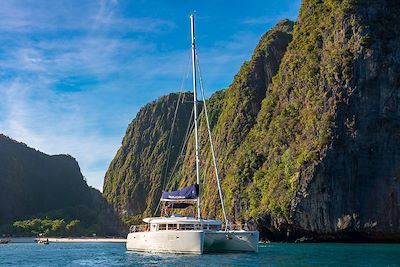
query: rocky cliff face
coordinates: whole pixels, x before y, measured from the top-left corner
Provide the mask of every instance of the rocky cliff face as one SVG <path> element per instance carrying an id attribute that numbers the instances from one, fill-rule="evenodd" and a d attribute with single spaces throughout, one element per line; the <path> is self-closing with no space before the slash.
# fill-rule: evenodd
<path id="1" fill-rule="evenodd" d="M 262 38 L 251 60 L 245 63 L 229 88 L 209 100 L 213 116 L 213 134 L 223 181 L 223 187 L 230 220 L 239 223 L 250 220 L 257 222 L 263 238 L 293 241 L 300 237 L 311 237 L 319 240 L 400 241 L 400 121 L 399 90 L 400 40 L 398 36 L 400 21 L 400 2 L 393 0 L 325 0 L 303 0 L 298 20 L 294 27 L 289 21 L 283 21 Z M 221 217 L 203 118 L 200 123 L 203 188 L 203 215 Z M 185 164 L 178 162 L 179 168 L 172 180 L 170 188 L 186 185 L 193 182 L 195 173 L 193 141 L 189 141 L 185 156 Z M 137 201 L 141 195 L 137 193 L 130 196 Z"/>
<path id="2" fill-rule="evenodd" d="M 97 190 L 89 187 L 81 174 L 79 166 L 75 159 L 68 155 L 58 155 L 50 156 L 0 134 L 0 226 L 17 220 L 40 217 L 44 216 L 70 220 L 77 219 L 81 221 L 83 227 L 89 227 L 96 224 L 96 231 L 107 234 L 116 234 L 118 230 L 118 221 L 108 204 Z"/>
<path id="3" fill-rule="evenodd" d="M 294 239 L 302 235 L 314 236 L 321 239 L 382 240 L 390 241 L 399 240 L 400 229 L 399 224 L 399 138 L 399 75 L 394 71 L 399 65 L 399 39 L 396 35 L 400 5 L 394 1 L 303 1 L 298 22 L 293 33 L 293 40 L 286 53 L 277 76 L 269 89 L 249 139 L 241 148 L 244 155 L 262 159 L 252 169 L 254 174 L 244 180 L 262 195 L 254 202 L 247 203 L 254 212 L 249 214 L 261 218 L 260 222 L 267 237 L 280 239 L 285 238 Z M 245 177 L 244 157 L 238 159 L 237 177 Z"/>
<path id="4" fill-rule="evenodd" d="M 114 207 L 126 222 L 137 221 L 141 218 L 143 214 L 147 216 L 152 215 L 158 203 L 166 178 L 174 165 L 182 146 L 189 121 L 192 111 L 192 103 L 193 95 L 186 93 L 180 98 L 180 94 L 171 94 L 161 98 L 147 105 L 141 109 L 136 117 L 128 127 L 120 149 L 110 165 L 105 177 L 103 194 L 106 198 Z M 174 129 L 173 139 L 169 141 L 172 123 L 174 118 L 176 107 L 179 100 L 179 106 Z M 167 150 L 168 142 L 172 143 L 171 150 Z"/>
<path id="5" fill-rule="evenodd" d="M 347 55 L 348 80 L 339 80 L 332 84 L 325 82 L 320 84 L 328 94 L 334 93 L 336 105 L 330 142 L 322 152 L 320 161 L 301 173 L 295 196 L 292 202 L 291 219 L 295 227 L 312 233 L 335 234 L 342 238 L 352 238 L 382 240 L 400 240 L 400 234 L 400 112 L 400 75 L 397 70 L 400 65 L 400 39 L 398 35 L 400 18 L 400 2 L 387 0 L 389 1 L 359 1 L 349 2 L 346 10 L 341 10 L 337 7 L 332 11 L 340 10 L 339 16 L 335 16 L 336 26 L 332 33 L 337 50 L 345 50 Z M 311 3 L 304 3 L 303 13 L 305 13 Z M 340 72 L 336 70 L 333 75 L 339 77 Z"/>
<path id="6" fill-rule="evenodd" d="M 179 158 L 179 149 L 184 141 L 185 132 L 188 127 L 190 112 L 193 104 L 184 102 L 179 111 L 174 135 L 173 146 L 170 156 L 167 155 L 167 140 L 170 134 L 172 118 L 178 95 L 173 94 L 162 98 L 144 107 L 129 126 L 121 147 L 111 164 L 105 178 L 104 189 L 104 194 L 109 201 L 127 221 L 138 221 L 142 216 L 151 215 L 157 205 L 166 177 L 173 176 L 167 187 L 173 189 L 195 182 L 194 140 L 193 131 L 188 141 L 187 147 Z M 245 63 L 231 85 L 227 90 L 216 92 L 208 101 L 208 106 L 210 119 L 216 141 L 220 165 L 224 174 L 228 161 L 232 161 L 236 149 L 247 134 L 254 123 L 267 87 L 278 70 L 280 61 L 291 38 L 293 23 L 285 19 L 262 37 L 250 61 Z M 203 212 L 212 215 L 219 214 L 220 210 L 213 173 L 204 114 L 200 114 L 200 135 L 202 166 L 202 174 L 205 178 L 203 195 L 204 201 Z M 172 174 L 172 168 L 176 164 L 176 171 Z M 190 94 L 185 97 L 193 98 Z M 165 170 L 167 162 L 169 167 Z"/>
<path id="7" fill-rule="evenodd" d="M 219 99 L 220 111 L 215 120 L 212 131 L 221 177 L 225 182 L 225 177 L 229 175 L 237 155 L 237 151 L 241 144 L 246 139 L 249 132 L 256 122 L 257 115 L 260 110 L 262 101 L 266 96 L 266 89 L 270 84 L 277 72 L 281 61 L 288 45 L 291 40 L 293 27 L 294 23 L 288 20 L 283 20 L 269 31 L 263 35 L 254 51 L 251 59 L 243 65 L 231 84 L 225 91 L 223 97 Z M 221 207 L 219 203 L 216 181 L 208 139 L 205 121 L 204 119 L 200 121 L 200 134 L 202 166 L 202 175 L 204 176 L 203 187 L 203 211 L 210 216 L 222 215 Z M 177 176 L 181 181 L 180 187 L 195 182 L 194 142 L 189 142 L 184 164 L 181 165 Z M 211 98 L 209 110 L 214 110 L 215 103 L 214 96 Z M 237 214 L 242 212 L 241 207 L 237 207 Z M 241 197 L 230 195 L 234 198 Z M 232 199 L 228 198 L 228 204 Z"/>
<path id="8" fill-rule="evenodd" d="M 77 163 L 72 157 L 65 155 L 50 156 L 30 148 L 3 135 L 0 135 L 0 204 L 0 223 L 4 223 L 15 219 L 41 212 L 57 209 L 68 206 L 75 206 L 89 201 L 89 189 L 84 180 Z"/>

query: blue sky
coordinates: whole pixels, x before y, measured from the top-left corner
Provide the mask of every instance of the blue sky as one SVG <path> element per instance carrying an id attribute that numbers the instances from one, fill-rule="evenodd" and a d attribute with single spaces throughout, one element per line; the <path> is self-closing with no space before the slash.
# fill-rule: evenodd
<path id="1" fill-rule="evenodd" d="M 198 54 L 202 65 L 202 74 L 208 96 L 213 92 L 228 86 L 244 61 L 248 60 L 262 34 L 283 18 L 296 19 L 300 5 L 300 0 L 239 1 L 190 1 L 76 0 L 2 0 L 0 11 L 0 132 L 48 154 L 69 154 L 76 158 L 89 185 L 101 189 L 105 172 L 119 147 L 126 128 L 142 105 L 168 93 L 178 91 L 186 71 L 190 53 L 189 14 L 195 9 Z M 184 90 L 190 90 L 190 80 L 184 83 Z"/>

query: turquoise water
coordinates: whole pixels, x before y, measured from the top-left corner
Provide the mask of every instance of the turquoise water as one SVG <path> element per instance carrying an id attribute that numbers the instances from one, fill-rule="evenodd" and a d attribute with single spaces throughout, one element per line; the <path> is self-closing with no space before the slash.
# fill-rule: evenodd
<path id="1" fill-rule="evenodd" d="M 282 243 L 260 244 L 260 253 L 218 254 L 192 255 L 167 255 L 126 252 L 124 244 L 102 243 L 52 243 L 48 246 L 35 244 L 14 244 L 0 245 L 0 266 L 194 266 L 322 266 L 400 266 L 400 245 L 378 244 L 288 244 Z"/>

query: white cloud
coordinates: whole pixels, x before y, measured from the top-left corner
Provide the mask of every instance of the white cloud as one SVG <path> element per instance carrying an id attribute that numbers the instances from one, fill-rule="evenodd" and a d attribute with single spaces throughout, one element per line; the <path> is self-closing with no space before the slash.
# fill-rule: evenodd
<path id="1" fill-rule="evenodd" d="M 0 108 L 0 132 L 48 154 L 69 154 L 77 159 L 89 184 L 101 189 L 104 175 L 119 146 L 126 128 L 138 109 L 147 102 L 169 92 L 178 90 L 190 58 L 189 43 L 186 49 L 166 48 L 160 37 L 148 38 L 149 35 L 165 34 L 165 30 L 173 30 L 175 26 L 173 21 L 148 17 L 126 17 L 120 14 L 118 1 L 78 1 L 70 5 L 70 1 L 6 1 L 1 1 L 0 18 Z M 208 45 L 203 50 L 200 37 L 199 52 L 206 89 L 214 90 L 223 88 L 232 80 L 239 67 L 250 55 L 260 36 L 244 32 L 233 35 L 220 37 L 223 41 Z M 190 77 L 183 88 L 185 90 L 190 89 Z"/>
<path id="2" fill-rule="evenodd" d="M 90 118 L 90 114 L 85 113 L 85 110 L 81 108 L 82 103 L 61 94 L 57 94 L 47 88 L 40 87 L 40 90 L 34 85 L 21 81 L 16 80 L 12 82 L 0 85 L 0 90 L 2 97 L 0 103 L 3 115 L 0 121 L 0 132 L 1 132 L 36 149 L 49 154 L 69 154 L 77 159 L 82 169 L 83 174 L 87 179 L 89 184 L 96 186 L 98 188 L 102 188 L 102 181 L 108 162 L 110 162 L 119 145 L 119 140 L 112 136 L 106 136 L 95 130 L 88 127 L 88 121 L 97 118 Z M 42 81 L 41 86 L 45 85 Z"/>
<path id="3" fill-rule="evenodd" d="M 100 1 L 97 7 L 85 7 L 88 15 L 82 19 L 77 19 L 77 14 L 70 10 L 59 8 L 51 8 L 54 12 L 32 5 L 23 6 L 19 1 L 6 1 L 0 11 L 0 40 L 3 44 L 0 48 L 0 132 L 5 134 L 34 148 L 49 154 L 69 154 L 76 158 L 89 184 L 101 189 L 104 175 L 109 163 L 119 147 L 125 128 L 138 108 L 135 104 L 132 96 L 135 86 L 131 85 L 127 88 L 127 80 L 115 79 L 114 76 L 135 76 L 145 78 L 143 74 L 152 73 L 143 68 L 143 63 L 156 61 L 151 53 L 154 49 L 154 44 L 135 38 L 121 38 L 119 32 L 148 32 L 173 27 L 173 23 L 165 20 L 148 18 L 119 18 L 113 8 L 118 2 Z M 85 32 L 68 37 L 58 34 L 51 38 L 30 37 L 29 33 L 37 33 L 58 31 L 64 29 Z M 70 87 L 71 91 L 57 90 L 57 86 Z M 84 78 L 89 80 L 89 86 L 81 85 Z M 151 63 L 147 63 L 147 67 L 151 69 Z M 157 74 L 162 74 L 160 69 Z"/>
<path id="4" fill-rule="evenodd" d="M 121 17 L 119 13 L 118 1 L 25 1 L 21 1 L 1 0 L 0 17 L 0 30 L 4 32 L 13 33 L 20 33 L 47 32 L 63 30 L 88 31 L 106 31 L 129 32 L 155 32 L 172 28 L 175 26 L 172 21 L 149 17 L 127 18 Z"/>

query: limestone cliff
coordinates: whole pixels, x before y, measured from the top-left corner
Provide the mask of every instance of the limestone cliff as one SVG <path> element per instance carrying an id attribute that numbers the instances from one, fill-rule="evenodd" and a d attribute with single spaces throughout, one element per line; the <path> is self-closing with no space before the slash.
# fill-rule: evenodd
<path id="1" fill-rule="evenodd" d="M 9 234 L 11 230 L 6 226 L 14 221 L 33 218 L 63 219 L 66 223 L 71 220 L 79 220 L 81 229 L 85 228 L 88 232 L 106 235 L 113 235 L 118 234 L 120 225 L 113 211 L 98 190 L 89 187 L 86 183 L 76 160 L 68 155 L 55 155 L 51 156 L 31 148 L 4 135 L 0 134 L 0 234 Z"/>
<path id="2" fill-rule="evenodd" d="M 90 201 L 89 189 L 84 180 L 77 163 L 72 157 L 65 155 L 50 156 L 30 148 L 23 144 L 13 140 L 3 135 L 0 135 L 0 204 L 0 224 L 8 222 L 14 219 L 19 218 L 41 212 L 57 209 L 68 206 L 75 206 Z"/>
<path id="3" fill-rule="evenodd" d="M 347 8 L 333 9 L 330 14 L 336 17 L 335 30 L 331 32 L 332 43 L 335 47 L 322 57 L 322 62 L 327 62 L 332 51 L 342 51 L 344 66 L 332 72 L 335 82 L 322 81 L 320 85 L 326 94 L 331 94 L 334 112 L 330 141 L 320 154 L 320 161 L 301 172 L 295 196 L 292 202 L 291 219 L 294 227 L 310 233 L 329 234 L 335 233 L 339 238 L 367 239 L 391 241 L 400 240 L 400 93 L 400 39 L 398 33 L 400 29 L 400 2 L 391 0 L 384 1 L 359 1 L 349 2 Z M 304 3 L 303 14 L 310 8 L 310 3 Z M 323 40 L 328 38 L 322 35 Z M 341 78 L 340 73 L 346 78 Z"/>
<path id="4" fill-rule="evenodd" d="M 266 89 L 270 84 L 273 78 L 276 74 L 283 56 L 290 41 L 294 23 L 288 20 L 283 20 L 262 36 L 249 61 L 244 63 L 230 86 L 225 90 L 223 98 L 219 99 L 220 112 L 212 125 L 212 132 L 221 176 L 224 181 L 234 163 L 238 149 L 242 143 L 246 139 L 249 132 L 256 122 L 257 115 L 260 110 L 262 101 L 266 96 Z M 203 188 L 203 212 L 209 216 L 222 215 L 219 201 L 215 176 L 205 123 L 203 114 L 200 115 L 200 134 L 202 166 Z M 194 182 L 195 172 L 194 151 L 194 138 L 191 138 L 188 147 L 184 163 L 186 163 L 181 165 L 177 175 L 181 181 L 180 187 Z M 214 110 L 216 105 L 213 99 L 209 110 Z"/>
<path id="5" fill-rule="evenodd" d="M 293 40 L 286 53 L 277 76 L 269 89 L 254 127 L 247 142 L 240 148 L 244 156 L 238 159 L 238 165 L 234 177 L 243 179 L 247 185 L 258 192 L 259 198 L 243 204 L 250 206 L 250 215 L 259 218 L 264 234 L 270 238 L 285 238 L 294 239 L 305 234 L 323 239 L 394 241 L 400 238 L 399 214 L 400 210 L 399 127 L 399 85 L 400 77 L 398 73 L 400 40 L 398 36 L 400 4 L 396 1 L 327 1 L 307 0 L 302 3 L 299 19 L 293 33 Z M 249 176 L 245 161 L 250 157 L 260 160 L 252 168 Z M 244 190 L 231 183 L 239 196 Z"/>
<path id="6" fill-rule="evenodd" d="M 167 177 L 173 175 L 168 187 L 172 189 L 195 182 L 194 142 L 193 131 L 182 157 L 177 157 L 184 141 L 185 132 L 188 127 L 190 112 L 192 108 L 192 103 L 184 102 L 179 111 L 176 125 L 179 127 L 174 130 L 173 147 L 169 156 L 167 150 L 167 140 L 170 134 L 171 124 L 178 95 L 174 94 L 162 98 L 144 107 L 129 126 L 121 146 L 110 166 L 105 178 L 104 187 L 104 194 L 110 203 L 112 203 L 121 216 L 125 217 L 125 222 L 138 222 L 142 216 L 153 214 Z M 208 106 L 211 123 L 216 140 L 216 147 L 218 151 L 220 165 L 224 174 L 228 161 L 232 161 L 234 153 L 254 123 L 267 87 L 278 70 L 281 59 L 291 38 L 293 23 L 285 19 L 262 37 L 250 61 L 245 63 L 227 90 L 215 93 L 208 100 Z M 220 207 L 217 203 L 215 181 L 212 172 L 204 114 L 200 114 L 200 134 L 202 165 L 202 174 L 205 178 L 203 196 L 204 201 L 203 212 L 212 215 L 219 213 Z M 172 166 L 177 165 L 176 172 L 172 173 Z M 185 98 L 193 99 L 189 93 Z"/>
<path id="7" fill-rule="evenodd" d="M 106 198 L 114 207 L 126 222 L 135 221 L 140 221 L 142 215 L 152 215 L 157 205 L 166 178 L 173 167 L 182 145 L 192 111 L 192 103 L 193 95 L 186 93 L 180 99 L 179 94 L 171 94 L 149 104 L 142 108 L 128 127 L 120 149 L 110 165 L 105 177 L 103 194 Z M 178 101 L 180 101 L 180 107 L 176 117 L 176 123 L 174 127 L 174 131 L 171 150 L 167 149 L 170 136 L 171 128 L 175 113 L 176 106 Z"/>
<path id="8" fill-rule="evenodd" d="M 283 21 L 263 36 L 250 61 L 245 63 L 229 88 L 213 96 L 209 101 L 212 118 L 212 128 L 230 221 L 241 223 L 249 220 L 257 223 L 263 238 L 293 241 L 303 236 L 321 240 L 379 241 L 400 241 L 400 235 L 400 71 L 400 3 L 396 0 L 303 0 L 298 20 L 295 25 L 288 21 Z M 160 193 L 160 178 L 149 178 L 148 174 L 136 176 L 116 172 L 114 180 L 128 180 L 132 183 L 104 187 L 110 201 L 129 214 L 145 215 L 152 211 Z M 203 116 L 200 125 L 203 188 L 202 195 L 204 205 L 202 211 L 205 216 L 221 217 Z M 184 163 L 177 161 L 178 170 L 173 176 L 170 189 L 193 183 L 195 170 L 193 142 L 191 137 L 184 158 Z M 157 119 L 160 115 L 140 121 L 144 114 L 140 113 L 134 123 L 130 125 L 120 153 L 131 153 L 135 148 L 124 145 L 137 140 L 146 121 Z M 133 153 L 130 165 L 139 170 L 143 164 L 156 163 L 138 155 L 151 146 L 144 145 L 139 152 Z M 119 192 L 131 192 L 124 203 Z M 167 158 L 158 152 L 160 162 L 165 162 Z M 130 201 L 141 207 L 136 209 L 126 203 Z M 118 169 L 114 159 L 110 167 Z M 147 192 L 159 192 L 148 198 Z M 148 187 L 137 187 L 143 183 Z"/>

